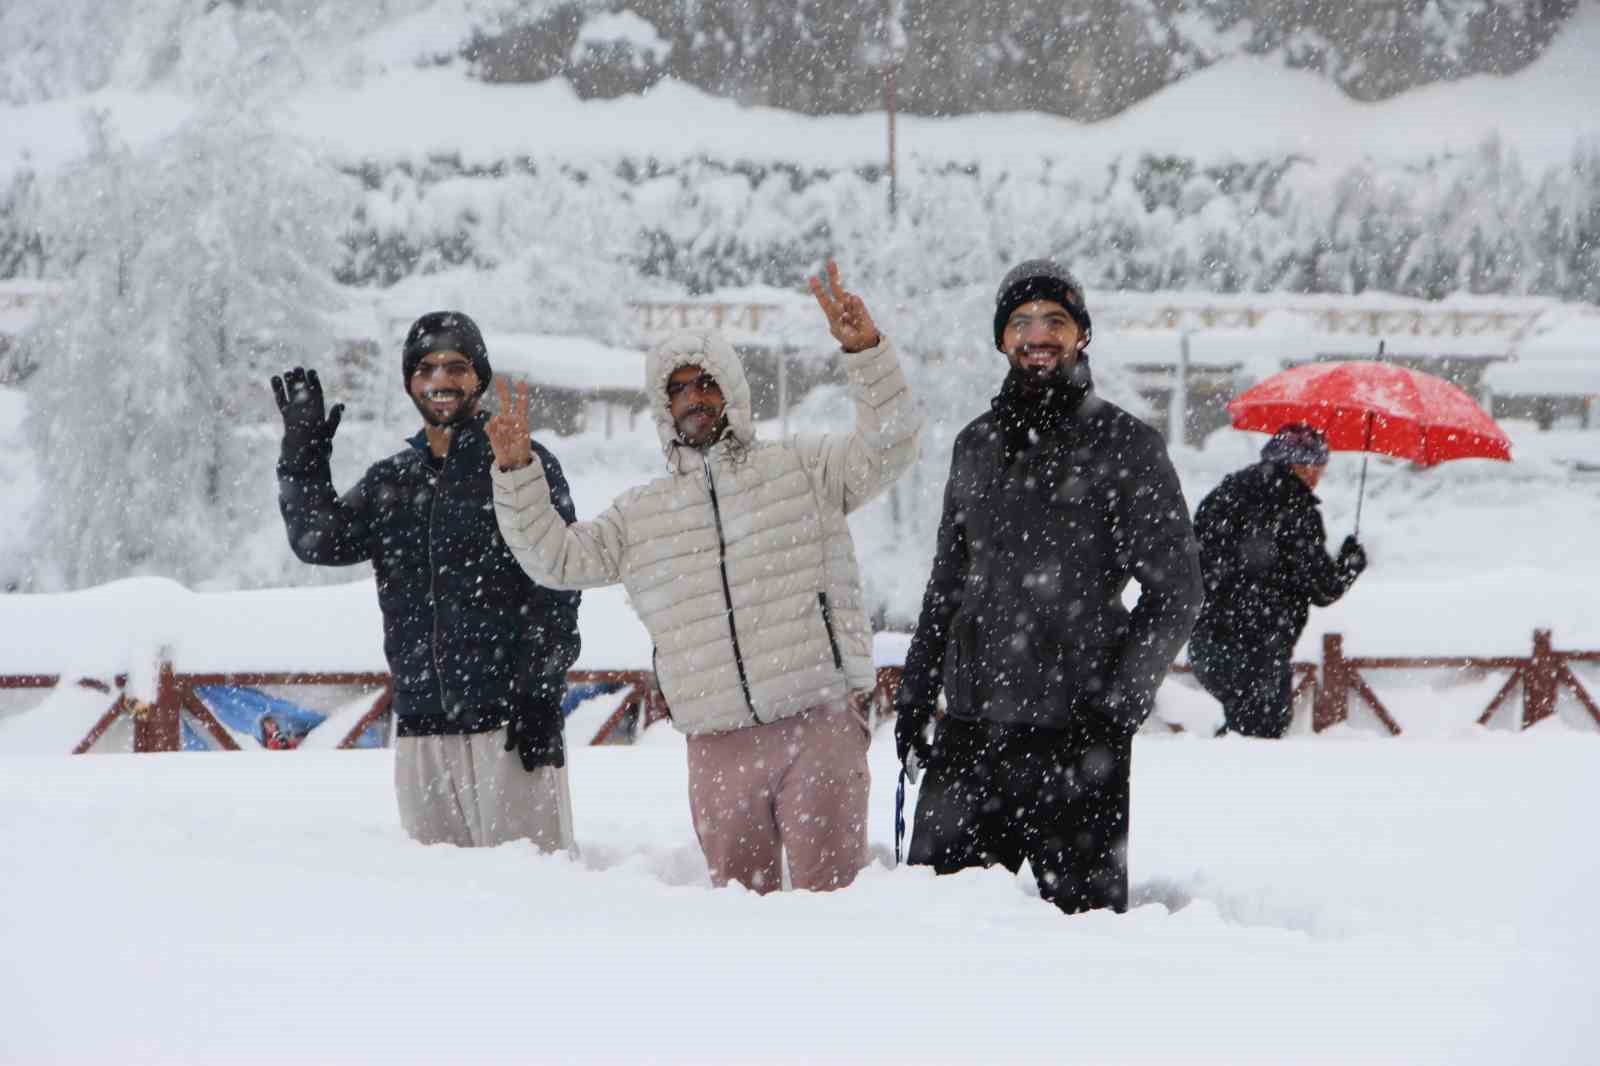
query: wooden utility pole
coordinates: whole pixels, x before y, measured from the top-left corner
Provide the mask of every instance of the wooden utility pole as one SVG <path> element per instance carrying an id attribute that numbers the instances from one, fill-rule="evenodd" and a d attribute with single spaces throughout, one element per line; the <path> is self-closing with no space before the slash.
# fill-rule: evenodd
<path id="1" fill-rule="evenodd" d="M 883 24 L 884 32 L 882 61 L 884 65 L 887 126 L 888 213 L 891 223 L 896 218 L 898 197 L 897 176 L 896 124 L 897 110 L 897 70 L 905 54 L 907 46 L 906 36 L 899 20 L 900 14 L 898 0 L 885 0 Z"/>
<path id="2" fill-rule="evenodd" d="M 886 72 L 888 175 L 888 210 L 891 221 L 895 218 L 897 211 L 896 131 L 896 74 L 897 62 L 891 55 Z"/>

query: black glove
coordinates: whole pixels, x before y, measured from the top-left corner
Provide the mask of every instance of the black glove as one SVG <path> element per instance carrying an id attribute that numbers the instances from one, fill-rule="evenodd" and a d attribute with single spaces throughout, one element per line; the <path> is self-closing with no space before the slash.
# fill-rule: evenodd
<path id="1" fill-rule="evenodd" d="M 1358 576 L 1367 568 L 1368 560 L 1365 552 L 1354 534 L 1346 537 L 1342 544 L 1338 554 L 1338 565 L 1352 578 Z"/>
<path id="2" fill-rule="evenodd" d="M 525 770 L 531 772 L 542 767 L 559 767 L 564 765 L 563 715 L 558 704 L 555 708 L 531 709 L 515 715 L 506 722 L 506 738 L 504 751 L 517 751 Z"/>
<path id="3" fill-rule="evenodd" d="M 322 388 L 316 371 L 295 367 L 281 377 L 274 375 L 270 380 L 276 402 L 284 421 L 283 453 L 285 457 L 297 457 L 316 447 L 331 452 L 331 442 L 342 417 L 343 404 L 335 405 L 326 415 Z"/>
<path id="4" fill-rule="evenodd" d="M 896 750 L 901 763 L 905 764 L 909 755 L 914 751 L 920 766 L 927 767 L 930 762 L 932 746 L 927 737 L 927 729 L 932 717 L 931 708 L 898 707 L 895 725 Z"/>
<path id="5" fill-rule="evenodd" d="M 1098 697 L 1092 700 L 1076 718 L 1079 728 L 1084 732 L 1084 743 L 1103 741 L 1118 743 L 1125 742 L 1137 733 L 1147 714 L 1138 716 L 1133 722 L 1126 716 L 1135 709 L 1127 707 L 1119 691 L 1108 686 Z"/>

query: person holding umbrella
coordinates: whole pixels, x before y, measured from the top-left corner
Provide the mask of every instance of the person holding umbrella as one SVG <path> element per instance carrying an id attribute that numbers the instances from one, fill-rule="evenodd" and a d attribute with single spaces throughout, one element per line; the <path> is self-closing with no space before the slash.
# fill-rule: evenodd
<path id="1" fill-rule="evenodd" d="M 1354 533 L 1343 542 L 1337 560 L 1329 559 L 1315 490 L 1331 450 L 1363 454 L 1354 528 L 1359 532 L 1368 456 L 1374 454 L 1405 460 L 1423 469 L 1461 459 L 1511 460 L 1510 441 L 1465 391 L 1439 377 L 1384 361 L 1380 342 L 1377 361 L 1317 362 L 1291 367 L 1255 385 L 1227 404 L 1232 428 L 1272 434 L 1259 463 L 1230 476 L 1203 501 L 1195 519 L 1207 598 L 1190 640 L 1189 660 L 1203 686 L 1224 705 L 1225 731 L 1264 737 L 1282 737 L 1292 717 L 1290 657 L 1308 619 L 1309 605 L 1327 606 L 1341 597 L 1366 567 L 1367 558 Z"/>
<path id="2" fill-rule="evenodd" d="M 1264 445 L 1259 462 L 1230 475 L 1202 501 L 1195 518 L 1206 597 L 1189 642 L 1189 661 L 1203 688 L 1223 705 L 1225 724 L 1219 732 L 1262 738 L 1282 738 L 1291 722 L 1291 655 L 1309 617 L 1309 605 L 1327 606 L 1342 597 L 1368 565 L 1365 552 L 1354 533 L 1345 539 L 1335 560 L 1326 553 L 1326 533 L 1314 491 L 1326 467 L 1329 451 L 1325 435 L 1307 424 L 1297 423 L 1280 428 Z"/>

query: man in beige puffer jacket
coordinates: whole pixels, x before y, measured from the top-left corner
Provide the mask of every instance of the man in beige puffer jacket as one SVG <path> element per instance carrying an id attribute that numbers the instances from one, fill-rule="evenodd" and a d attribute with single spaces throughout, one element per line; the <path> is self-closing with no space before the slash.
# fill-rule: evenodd
<path id="1" fill-rule="evenodd" d="M 846 517 L 897 479 L 914 461 L 920 420 L 892 346 L 880 336 L 862 300 L 842 287 L 831 261 L 826 282 L 813 277 L 811 287 L 840 346 L 856 409 L 854 432 L 767 442 L 756 439 L 748 383 L 735 350 L 715 331 L 685 331 L 668 337 L 650 353 L 645 380 L 670 474 L 625 492 L 597 519 L 567 525 L 551 505 L 541 464 L 531 462 L 525 384 L 514 398 L 501 382 L 501 411 L 488 426 L 495 451 L 494 492 L 498 524 L 515 557 L 536 581 L 551 588 L 576 590 L 622 582 L 656 646 L 655 670 L 676 727 L 688 736 L 690 811 L 714 884 L 737 881 L 760 893 L 780 887 L 780 852 L 786 853 L 793 887 L 823 891 L 848 884 L 866 862 L 867 730 L 861 710 L 876 678 L 860 577 Z"/>

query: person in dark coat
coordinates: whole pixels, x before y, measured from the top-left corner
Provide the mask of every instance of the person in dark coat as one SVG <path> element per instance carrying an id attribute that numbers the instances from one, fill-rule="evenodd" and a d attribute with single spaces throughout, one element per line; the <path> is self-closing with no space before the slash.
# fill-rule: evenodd
<path id="1" fill-rule="evenodd" d="M 1086 350 L 1092 330 L 1081 287 L 1066 270 L 1048 260 L 1029 260 L 1010 271 L 997 292 L 993 337 L 1011 367 L 989 411 L 966 426 L 956 438 L 932 570 L 897 698 L 896 740 L 901 760 L 925 765 L 907 861 L 944 873 L 999 863 L 1014 871 L 1028 860 L 1044 897 L 1067 913 L 1128 906 L 1127 847 L 1132 736 L 1152 710 L 1156 690 L 1188 634 L 1202 598 L 1197 550 L 1184 498 L 1163 441 L 1153 429 L 1094 393 Z M 931 742 L 927 734 L 941 687 L 947 704 Z M 1140 598 L 1130 612 L 1121 599 L 1130 579 L 1140 582 Z"/>
<path id="2" fill-rule="evenodd" d="M 487 415 L 478 408 L 493 375 L 481 333 L 469 315 L 435 311 L 416 320 L 401 350 L 403 381 L 424 423 L 401 451 L 374 464 L 352 490 L 340 497 L 332 485 L 329 459 L 343 405 L 326 412 L 317 371 L 294 368 L 271 382 L 286 427 L 278 471 L 281 510 L 293 552 L 304 562 L 337 567 L 370 561 L 374 569 L 396 712 L 395 782 L 402 823 L 419 842 L 481 846 L 528 838 L 545 851 L 573 850 L 570 792 L 566 778 L 561 704 L 566 672 L 579 655 L 578 594 L 541 588 L 523 571 L 500 536 L 492 503 Z M 560 517 L 570 524 L 576 515 L 560 465 L 550 451 L 534 443 Z"/>
<path id="3" fill-rule="evenodd" d="M 1326 606 L 1341 598 L 1367 566 L 1366 554 L 1354 535 L 1345 539 L 1335 561 L 1326 552 L 1326 534 L 1314 490 L 1326 467 L 1329 451 L 1321 432 L 1299 423 L 1279 430 L 1262 449 L 1260 462 L 1230 475 L 1203 500 L 1195 518 L 1207 596 L 1189 643 L 1189 660 L 1198 681 L 1223 707 L 1225 724 L 1219 732 L 1262 738 L 1281 738 L 1291 723 L 1292 654 L 1308 620 L 1309 605 Z"/>

